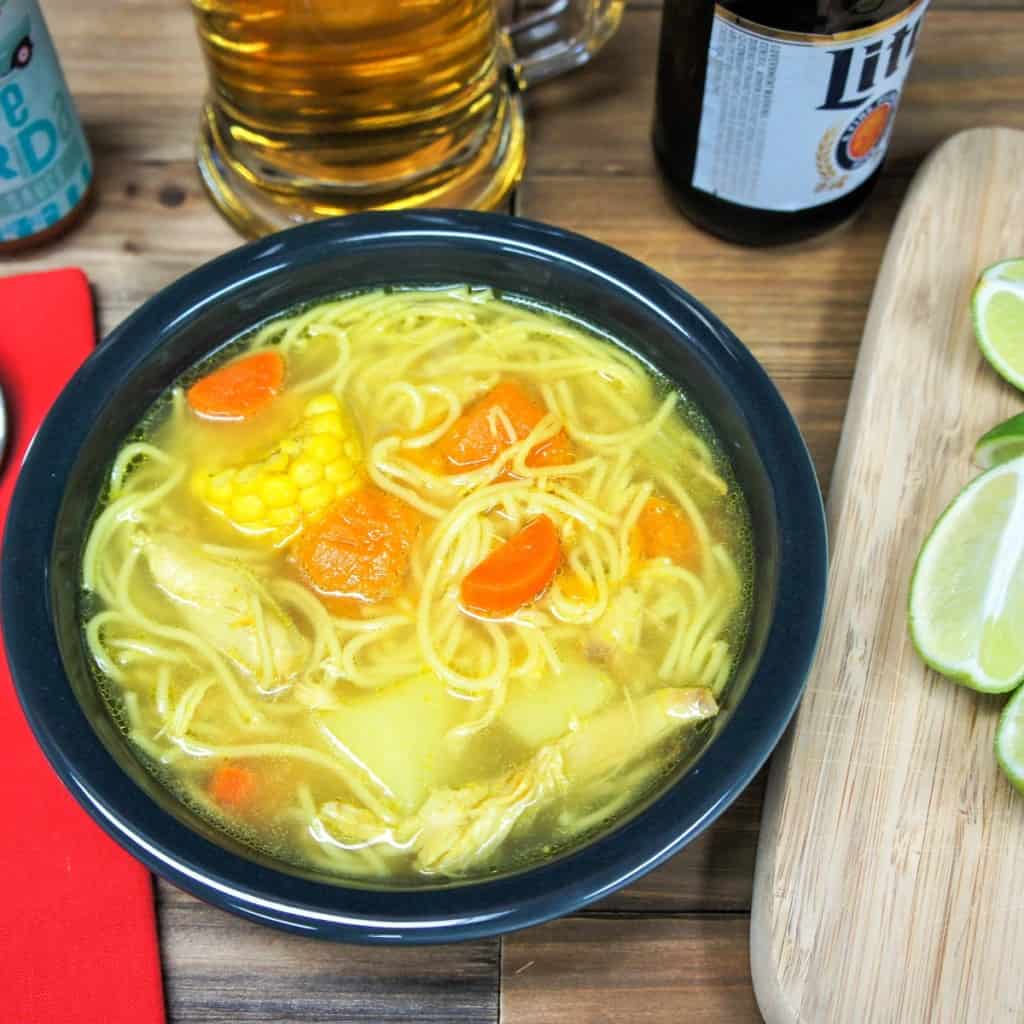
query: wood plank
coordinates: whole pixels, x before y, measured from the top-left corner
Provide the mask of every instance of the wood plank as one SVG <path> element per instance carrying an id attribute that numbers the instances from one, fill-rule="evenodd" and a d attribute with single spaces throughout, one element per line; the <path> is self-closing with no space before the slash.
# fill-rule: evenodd
<path id="1" fill-rule="evenodd" d="M 977 473 L 970 454 L 980 434 L 1020 408 L 1020 396 L 988 367 L 976 346 L 970 312 L 970 295 L 982 267 L 1024 251 L 1023 132 L 981 129 L 952 138 L 929 159 L 915 181 L 890 240 L 865 331 L 829 504 L 832 545 L 830 594 L 821 646 L 787 743 L 773 763 L 758 857 L 751 952 L 759 1002 L 770 1024 L 949 1021 L 1019 1022 L 1024 1016 L 1024 972 L 1008 970 L 1007 952 L 1024 947 L 1020 868 L 1024 837 L 1024 803 L 1000 771 L 991 748 L 1002 699 L 970 692 L 928 670 L 912 647 L 906 620 L 909 582 L 924 535 L 954 495 Z"/>
<path id="2" fill-rule="evenodd" d="M 491 1024 L 497 1017 L 498 940 L 434 947 L 385 949 L 336 944 L 278 932 L 212 908 L 165 883 L 160 883 L 158 904 L 169 1024 L 241 1024 L 245 1022 L 365 1024 L 369 1022 L 466 1022 L 470 1024 Z"/>
<path id="3" fill-rule="evenodd" d="M 761 1020 L 750 991 L 747 918 L 741 915 L 571 917 L 505 938 L 502 953 L 500 1021 L 504 1024 L 676 1024 L 748 1024 Z"/>
<path id="4" fill-rule="evenodd" d="M 580 232 L 620 249 L 650 265 L 695 294 L 733 329 L 776 378 L 850 378 L 872 285 L 897 197 L 887 187 L 859 218 L 839 232 L 798 247 L 783 249 L 740 249 L 696 229 L 675 210 L 654 177 L 616 178 L 613 194 L 608 183 L 589 177 L 562 176 L 549 178 L 537 177 L 529 179 L 521 190 L 520 206 L 522 214 Z"/>
<path id="5" fill-rule="evenodd" d="M 206 89 L 206 76 L 188 4 L 149 0 L 118 0 L 118 4 L 85 4 L 77 0 L 55 0 L 47 3 L 45 12 L 71 92 L 93 150 L 116 152 L 121 159 L 147 161 L 189 161 L 193 158 L 200 101 Z"/>
<path id="6" fill-rule="evenodd" d="M 116 152 L 95 147 L 97 201 L 85 221 L 60 244 L 28 252 L 12 260 L 12 268 L 25 272 L 75 264 L 87 271 L 95 293 L 101 335 L 108 332 L 152 294 L 205 261 L 241 244 L 244 240 L 215 212 L 203 191 L 191 160 L 155 163 L 120 159 Z"/>

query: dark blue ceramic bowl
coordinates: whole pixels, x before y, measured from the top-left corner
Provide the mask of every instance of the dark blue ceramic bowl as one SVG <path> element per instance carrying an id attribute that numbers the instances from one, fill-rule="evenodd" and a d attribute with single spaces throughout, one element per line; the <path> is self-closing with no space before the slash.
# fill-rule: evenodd
<path id="1" fill-rule="evenodd" d="M 754 358 L 727 328 L 687 293 L 643 265 L 609 248 L 549 226 L 501 216 L 463 212 L 361 215 L 299 227 L 248 245 L 209 263 L 162 291 L 116 329 L 67 386 L 41 428 L 24 465 L 7 522 L 2 567 L 4 637 L 20 698 L 39 743 L 73 796 L 117 842 L 159 874 L 203 899 L 252 919 L 310 935 L 370 943 L 427 943 L 491 936 L 553 918 L 607 895 L 658 865 L 709 826 L 746 786 L 774 748 L 799 701 L 818 635 L 826 581 L 826 533 L 819 490 L 805 444 L 777 391 Z M 757 555 L 753 625 L 734 683 L 707 746 L 654 797 L 606 834 L 541 866 L 490 880 L 414 891 L 344 885 L 257 854 L 219 833 L 180 804 L 147 773 L 105 710 L 87 664 L 77 613 L 83 535 L 117 446 L 167 385 L 204 355 L 257 323 L 298 303 L 367 285 L 447 283 L 483 284 L 574 312 L 619 339 L 694 396 L 726 444 L 752 511 Z"/>

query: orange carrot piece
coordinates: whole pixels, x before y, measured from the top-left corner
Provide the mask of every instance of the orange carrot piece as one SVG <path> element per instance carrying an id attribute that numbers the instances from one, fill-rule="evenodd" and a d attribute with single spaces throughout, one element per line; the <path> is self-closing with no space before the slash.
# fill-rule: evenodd
<path id="1" fill-rule="evenodd" d="M 562 561 L 562 554 L 557 529 L 549 517 L 542 514 L 489 555 L 464 577 L 461 586 L 462 602 L 468 610 L 489 616 L 507 615 L 538 597 L 550 584 Z"/>
<path id="2" fill-rule="evenodd" d="M 700 555 L 699 543 L 693 524 L 685 512 L 672 502 L 660 497 L 651 497 L 645 504 L 638 518 L 635 537 L 640 556 L 647 559 L 661 557 L 666 557 L 682 567 L 695 568 L 699 565 Z"/>
<path id="3" fill-rule="evenodd" d="M 439 475 L 445 472 L 445 462 L 436 445 L 431 445 L 427 447 L 404 449 L 402 453 L 403 458 L 431 474 Z"/>
<path id="4" fill-rule="evenodd" d="M 364 486 L 344 496 L 329 507 L 323 516 L 306 527 L 294 546 L 293 554 L 306 581 L 322 598 L 345 601 L 375 602 L 396 595 L 408 570 L 411 548 L 421 521 L 420 513 L 402 500 L 373 486 Z"/>
<path id="5" fill-rule="evenodd" d="M 282 389 L 285 370 L 284 358 L 276 351 L 265 350 L 234 360 L 198 380 L 187 391 L 187 401 L 191 408 L 202 417 L 220 420 L 243 420 L 263 410 Z"/>
<path id="6" fill-rule="evenodd" d="M 438 442 L 438 448 L 444 460 L 446 473 L 452 474 L 474 469 L 489 463 L 514 442 L 508 431 L 509 425 L 515 441 L 524 440 L 545 415 L 545 410 L 532 399 L 517 381 L 508 379 L 498 383 L 494 388 L 467 409 Z M 562 465 L 572 461 L 572 446 L 564 430 L 532 449 L 525 460 L 528 466 Z M 503 412 L 507 424 L 501 417 Z"/>
<path id="7" fill-rule="evenodd" d="M 251 770 L 243 766 L 229 762 L 219 765 L 209 781 L 209 794 L 220 805 L 236 809 L 248 803 L 256 791 L 256 776 Z"/>
<path id="8" fill-rule="evenodd" d="M 573 448 L 570 440 L 564 429 L 560 431 L 547 441 L 534 447 L 527 455 L 525 462 L 528 467 L 541 467 L 565 465 L 574 461 Z"/>

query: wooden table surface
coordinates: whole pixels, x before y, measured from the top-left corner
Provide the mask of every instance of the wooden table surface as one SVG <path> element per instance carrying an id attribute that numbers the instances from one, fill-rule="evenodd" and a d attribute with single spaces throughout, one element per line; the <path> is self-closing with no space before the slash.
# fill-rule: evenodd
<path id="1" fill-rule="evenodd" d="M 827 487 L 868 302 L 884 245 L 910 176 L 930 148 L 957 130 L 985 123 L 1024 127 L 1024 8 L 1018 0 L 933 0 L 895 130 L 889 164 L 874 198 L 851 227 L 802 247 L 771 251 L 739 249 L 701 233 L 674 211 L 656 178 L 649 143 L 659 12 L 656 0 L 631 1 L 619 34 L 590 67 L 529 96 L 529 170 L 514 202 L 515 212 L 588 234 L 650 264 L 687 288 L 719 314 L 765 364 L 796 415 Z M 279 933 L 206 906 L 163 882 L 156 886 L 169 1018 L 172 1022 L 446 1021 L 573 1024 L 577 1022 L 745 1022 L 759 1020 L 748 971 L 748 929 L 753 865 L 763 787 L 760 777 L 714 826 L 662 868 L 583 913 L 503 939 L 425 949 L 349 948 Z M 101 329 L 105 334 L 150 295 L 196 265 L 239 244 L 239 236 L 212 210 L 193 166 L 193 143 L 204 76 L 187 4 L 180 0 L 45 0 L 45 12 L 95 155 L 98 202 L 88 220 L 61 243 L 8 263 L 3 273 L 73 264 L 84 268 L 94 285 Z"/>

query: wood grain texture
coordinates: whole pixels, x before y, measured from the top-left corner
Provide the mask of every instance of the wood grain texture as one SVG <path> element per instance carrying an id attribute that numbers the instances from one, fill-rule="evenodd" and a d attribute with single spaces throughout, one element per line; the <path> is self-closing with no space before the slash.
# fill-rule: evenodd
<path id="1" fill-rule="evenodd" d="M 648 917 L 571 917 L 504 938 L 500 1021 L 506 1024 L 638 1024 L 750 1024 L 760 1019 L 751 993 L 747 950 L 748 922 L 744 915 L 700 915 Z"/>
<path id="2" fill-rule="evenodd" d="M 159 900 L 162 955 L 170 1024 L 242 1024 L 246 1022 L 364 1024 L 406 1021 L 479 1024 L 496 1020 L 499 940 L 434 947 L 390 949 L 342 945 L 285 934 L 241 920 L 207 905 L 165 883 L 159 883 Z"/>
<path id="3" fill-rule="evenodd" d="M 800 1021 L 867 1022 L 976 1021 L 997 1024 L 1024 1019 L 1024 973 L 1010 967 L 1024 943 L 1024 804 L 999 771 L 991 747 L 1002 698 L 974 694 L 928 671 L 911 648 L 905 614 L 910 573 L 924 536 L 943 508 L 976 472 L 969 460 L 979 435 L 1020 407 L 1020 395 L 988 368 L 975 345 L 969 317 L 969 297 L 980 269 L 994 260 L 1024 253 L 1024 132 L 981 129 L 952 138 L 929 159 L 916 178 L 890 239 L 864 335 L 828 507 L 833 550 L 825 631 L 806 695 L 785 748 L 773 761 L 758 856 L 752 927 L 752 959 L 758 1000 L 769 1024 Z"/>

